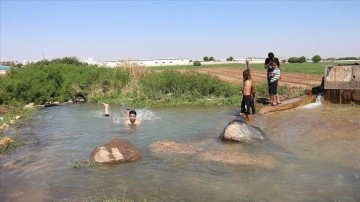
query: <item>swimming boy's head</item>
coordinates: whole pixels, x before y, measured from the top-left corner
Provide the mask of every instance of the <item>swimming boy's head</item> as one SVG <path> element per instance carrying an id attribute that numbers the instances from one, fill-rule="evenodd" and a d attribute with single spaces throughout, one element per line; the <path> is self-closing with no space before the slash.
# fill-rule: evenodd
<path id="1" fill-rule="evenodd" d="M 136 119 L 137 114 L 135 110 L 130 110 L 129 113 L 129 118 L 131 123 L 133 123 L 137 120 Z"/>

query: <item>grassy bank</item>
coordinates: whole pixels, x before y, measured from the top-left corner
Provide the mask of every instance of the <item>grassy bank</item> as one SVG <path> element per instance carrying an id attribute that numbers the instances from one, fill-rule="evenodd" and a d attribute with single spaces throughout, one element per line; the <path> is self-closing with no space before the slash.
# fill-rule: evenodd
<path id="1" fill-rule="evenodd" d="M 89 102 L 97 103 L 106 102 L 116 104 L 122 104 L 130 106 L 150 106 L 154 107 L 169 106 L 212 105 L 240 105 L 242 86 L 237 86 L 226 82 L 216 77 L 199 73 L 191 70 L 183 73 L 174 70 L 180 68 L 194 69 L 194 66 L 159 67 L 146 68 L 132 64 L 124 64 L 117 68 L 105 68 L 84 64 L 80 62 L 75 58 L 64 58 L 50 61 L 43 61 L 20 68 L 11 68 L 5 76 L 0 77 L 0 105 L 19 106 L 27 104 L 32 102 L 36 104 L 43 104 L 47 102 L 65 102 L 71 99 L 76 92 L 83 92 L 87 97 Z M 298 71 L 302 73 L 321 73 L 318 69 L 322 69 L 327 64 L 305 63 L 301 64 L 282 64 L 283 72 Z M 258 97 L 267 96 L 267 86 L 265 83 L 256 86 L 256 93 Z M 208 65 L 195 68 L 212 67 L 244 68 L 244 64 L 228 64 L 224 65 Z M 283 86 L 280 89 L 280 93 L 292 97 L 288 87 Z M 251 64 L 254 69 L 263 69 L 263 64 Z M 151 71 L 161 69 L 165 71 Z"/>
<path id="2" fill-rule="evenodd" d="M 222 102 L 209 104 L 236 104 L 233 100 L 238 96 L 240 91 L 239 86 L 232 85 L 215 77 L 194 72 L 182 73 L 175 71 L 169 70 L 158 73 L 151 72 L 148 68 L 129 64 L 116 68 L 103 68 L 80 63 L 75 59 L 64 58 L 51 61 L 43 61 L 20 68 L 11 68 L 6 75 L 0 78 L 0 84 L 3 88 L 0 89 L 0 105 L 18 106 L 33 102 L 36 104 L 43 104 L 47 102 L 66 102 L 77 92 L 82 92 L 87 95 L 89 102 L 96 102 L 122 103 L 128 105 L 146 106 L 153 105 L 157 106 L 182 105 L 202 104 L 202 100 L 214 99 Z"/>
<path id="3" fill-rule="evenodd" d="M 35 109 L 24 109 L 18 106 L 0 106 L 0 140 L 4 138 L 5 138 L 4 134 L 3 132 L 10 127 L 16 126 L 16 125 L 22 121 L 24 121 L 30 119 L 35 111 Z M 14 149 L 20 146 L 27 144 L 29 142 L 13 139 L 11 139 L 11 141 L 7 143 L 3 144 L 0 144 L 0 155 L 12 149 Z"/>

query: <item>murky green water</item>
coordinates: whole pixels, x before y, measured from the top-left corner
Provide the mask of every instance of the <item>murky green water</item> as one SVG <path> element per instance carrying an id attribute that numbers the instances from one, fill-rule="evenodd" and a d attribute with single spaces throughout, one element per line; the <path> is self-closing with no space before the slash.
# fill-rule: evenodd
<path id="1" fill-rule="evenodd" d="M 46 108 L 39 111 L 34 120 L 18 129 L 8 131 L 9 135 L 16 136 L 17 133 L 37 139 L 37 145 L 25 147 L 0 158 L 0 201 L 99 201 L 115 197 L 119 200 L 128 199 L 147 201 L 304 201 L 360 201 L 360 107 L 344 105 L 323 105 L 310 109 L 302 108 L 265 115 L 256 115 L 252 123 L 261 128 L 270 136 L 270 141 L 259 145 L 225 144 L 218 140 L 218 136 L 229 121 L 236 118 L 237 108 L 231 107 L 153 109 L 139 109 L 139 115 L 143 120 L 141 125 L 134 131 L 124 128 L 121 117 L 115 122 L 108 117 L 103 117 L 103 106 L 92 104 L 78 104 L 65 106 Z M 276 168 L 265 168 L 254 166 L 232 165 L 200 161 L 193 155 L 171 154 L 158 154 L 150 151 L 149 147 L 154 141 L 167 139 L 182 143 L 190 143 L 207 150 L 215 150 L 271 156 L 277 161 Z M 137 162 L 115 165 L 100 165 L 88 168 L 75 168 L 68 166 L 68 162 L 88 159 L 93 149 L 114 137 L 120 137 L 128 140 L 141 150 L 143 157 Z M 111 106 L 111 111 L 121 115 L 121 106 Z"/>

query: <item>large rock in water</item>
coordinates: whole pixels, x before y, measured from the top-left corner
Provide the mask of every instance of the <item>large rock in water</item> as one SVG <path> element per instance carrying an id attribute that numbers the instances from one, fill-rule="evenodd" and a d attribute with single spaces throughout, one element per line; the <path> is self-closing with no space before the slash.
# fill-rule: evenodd
<path id="1" fill-rule="evenodd" d="M 221 140 L 236 141 L 242 143 L 254 143 L 269 140 L 268 136 L 259 128 L 254 126 L 249 125 L 243 121 L 241 120 L 234 120 L 230 122 L 229 122 L 222 132 L 219 137 Z"/>
<path id="2" fill-rule="evenodd" d="M 103 145 L 96 148 L 94 150 L 91 155 L 91 157 L 95 162 L 100 163 L 115 163 L 132 162 L 137 160 L 141 158 L 141 154 L 139 150 L 133 145 L 128 141 L 123 139 L 117 138 L 116 138 L 109 141 Z"/>

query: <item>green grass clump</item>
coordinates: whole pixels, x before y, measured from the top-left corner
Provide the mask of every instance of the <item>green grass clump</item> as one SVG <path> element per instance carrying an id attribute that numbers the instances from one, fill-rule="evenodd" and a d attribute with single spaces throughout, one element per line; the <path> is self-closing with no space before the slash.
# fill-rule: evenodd
<path id="1" fill-rule="evenodd" d="M 29 142 L 27 141 L 16 140 L 12 139 L 14 140 L 8 144 L 10 145 L 0 145 L 0 155 L 4 154 L 19 147 L 29 144 Z M 0 134 L 0 140 L 3 136 L 4 138 L 3 134 Z"/>
<path id="2" fill-rule="evenodd" d="M 80 160 L 68 161 L 67 165 L 68 167 L 77 168 L 85 168 L 94 167 L 96 164 L 96 162 L 90 159 L 86 159 L 88 160 Z"/>

